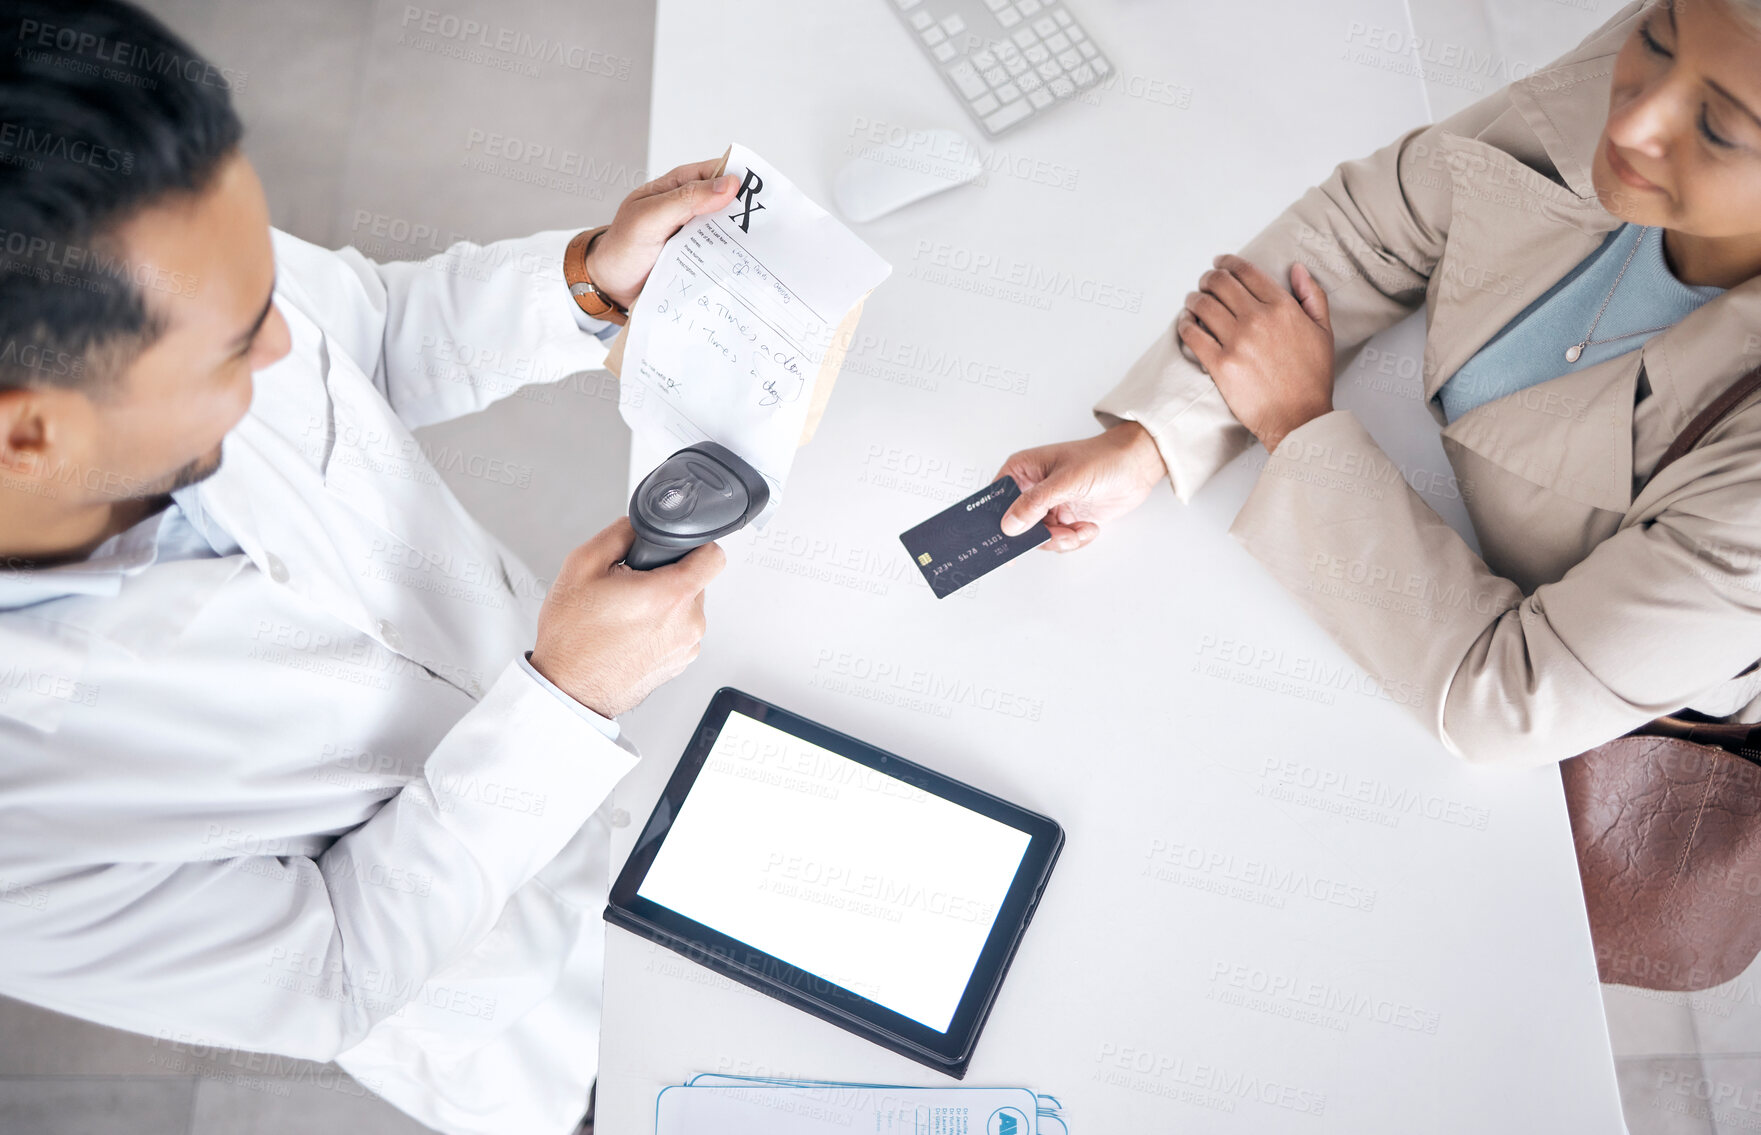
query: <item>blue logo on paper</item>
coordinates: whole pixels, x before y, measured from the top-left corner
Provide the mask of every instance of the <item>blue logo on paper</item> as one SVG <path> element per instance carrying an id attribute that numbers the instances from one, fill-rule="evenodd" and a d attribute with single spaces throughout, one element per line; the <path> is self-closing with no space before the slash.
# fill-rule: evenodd
<path id="1" fill-rule="evenodd" d="M 986 1135 L 1028 1135 L 1031 1129 L 1028 1124 L 1027 1116 L 1017 1108 L 1005 1107 L 994 1112 L 987 1122 Z"/>

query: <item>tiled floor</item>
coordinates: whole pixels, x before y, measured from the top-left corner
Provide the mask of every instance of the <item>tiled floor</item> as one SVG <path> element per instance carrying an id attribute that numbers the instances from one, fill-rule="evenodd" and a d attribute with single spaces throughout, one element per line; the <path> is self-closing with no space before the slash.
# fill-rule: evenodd
<path id="1" fill-rule="evenodd" d="M 421 30 L 428 9 L 396 0 L 146 0 L 212 58 L 248 76 L 238 100 L 248 126 L 247 149 L 263 174 L 277 225 L 328 247 L 353 242 L 380 260 L 424 255 L 454 236 L 480 240 L 607 221 L 623 193 L 643 179 L 654 8 L 651 0 L 448 0 L 444 14 L 567 44 L 585 66 L 527 62 L 471 47 Z M 424 1130 L 330 1067 L 214 1051 L 117 1032 L 0 999 L 0 1134 L 21 1135 L 289 1135 L 318 1131 L 389 1135 Z M 454 477 L 461 498 L 542 574 L 576 543 L 622 512 L 627 441 L 604 385 L 578 379 L 429 432 L 435 443 L 545 469 L 524 488 Z M 1728 985 L 1691 998 L 1609 989 L 1606 997 L 1622 1089 L 1633 1135 L 1722 1135 L 1761 1130 L 1761 965 Z M 533 147 L 549 148 L 536 164 L 505 158 Z M 532 181 L 534 164 L 557 171 L 547 185 Z"/>
<path id="2" fill-rule="evenodd" d="M 1629 1127 L 1634 1135 L 1725 1135 L 1761 1130 L 1761 963 L 1734 980 L 1716 988 L 1691 995 L 1658 993 L 1607 987 L 1604 992 Z"/>

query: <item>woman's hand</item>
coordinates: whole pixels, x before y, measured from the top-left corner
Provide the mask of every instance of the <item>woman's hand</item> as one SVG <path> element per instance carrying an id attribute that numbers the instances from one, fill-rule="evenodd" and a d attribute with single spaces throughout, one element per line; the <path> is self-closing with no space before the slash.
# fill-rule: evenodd
<path id="1" fill-rule="evenodd" d="M 1139 505 L 1165 473 L 1163 462 L 1147 429 L 1129 420 L 1091 438 L 1024 450 L 1008 458 L 995 477 L 1012 476 L 1023 492 L 1001 519 L 1003 534 L 1015 536 L 1043 518 L 1052 536 L 1042 548 L 1062 552 L 1085 546 L 1099 533 L 1098 523 L 1121 516 Z"/>
<path id="2" fill-rule="evenodd" d="M 1291 266 L 1291 293 L 1260 269 L 1238 256 L 1226 255 L 1214 259 L 1215 267 L 1200 278 L 1198 292 L 1189 293 L 1175 329 L 1212 378 L 1233 414 L 1272 452 L 1291 430 L 1333 410 L 1333 340 L 1325 292 L 1302 263 Z"/>

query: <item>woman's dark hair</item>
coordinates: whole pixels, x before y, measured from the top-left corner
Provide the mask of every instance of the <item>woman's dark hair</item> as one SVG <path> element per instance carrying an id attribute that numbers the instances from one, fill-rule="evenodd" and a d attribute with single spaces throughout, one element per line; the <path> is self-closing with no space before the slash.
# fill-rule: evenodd
<path id="1" fill-rule="evenodd" d="M 243 133 L 229 96 L 240 76 L 209 64 L 154 17 L 120 0 L 0 0 L 0 83 L 0 389 L 43 384 L 78 386 L 102 384 L 161 331 L 146 303 L 149 289 L 164 286 L 126 262 L 114 230 L 140 210 L 172 194 L 202 192 Z"/>

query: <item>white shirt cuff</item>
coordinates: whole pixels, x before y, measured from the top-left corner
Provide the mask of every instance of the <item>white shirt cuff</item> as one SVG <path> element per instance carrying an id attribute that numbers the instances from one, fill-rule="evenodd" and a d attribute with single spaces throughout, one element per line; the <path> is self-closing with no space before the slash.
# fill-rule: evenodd
<path id="1" fill-rule="evenodd" d="M 594 725 L 610 740 L 617 741 L 620 735 L 620 726 L 615 720 L 605 717 L 581 703 L 554 685 L 530 664 L 530 652 L 526 652 L 518 659 L 518 663 L 533 680 L 573 710 L 578 716 Z"/>
<path id="2" fill-rule="evenodd" d="M 609 342 L 621 329 L 621 325 L 589 316 L 565 290 L 565 296 L 576 324 L 583 330 L 603 342 Z"/>

